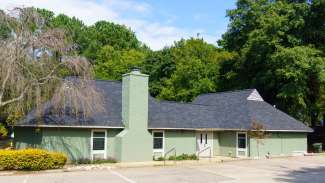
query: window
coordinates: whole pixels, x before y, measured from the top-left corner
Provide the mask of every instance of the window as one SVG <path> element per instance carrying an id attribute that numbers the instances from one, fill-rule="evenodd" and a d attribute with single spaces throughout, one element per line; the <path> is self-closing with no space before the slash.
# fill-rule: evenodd
<path id="1" fill-rule="evenodd" d="M 106 136 L 107 138 L 106 130 L 92 130 L 91 139 L 91 151 L 92 157 L 90 157 L 94 160 L 95 159 L 105 159 L 106 157 Z"/>
<path id="2" fill-rule="evenodd" d="M 153 149 L 157 151 L 157 150 L 159 151 L 163 151 L 164 147 L 164 133 L 161 131 L 155 131 L 157 132 L 153 132 Z"/>
<path id="3" fill-rule="evenodd" d="M 93 132 L 93 150 L 105 150 L 105 132 L 95 132 L 97 131 Z"/>
<path id="4" fill-rule="evenodd" d="M 207 144 L 207 133 L 205 133 L 205 144 Z"/>
<path id="5" fill-rule="evenodd" d="M 239 133 L 238 136 L 238 148 L 245 149 L 246 149 L 246 134 L 242 133 Z"/>

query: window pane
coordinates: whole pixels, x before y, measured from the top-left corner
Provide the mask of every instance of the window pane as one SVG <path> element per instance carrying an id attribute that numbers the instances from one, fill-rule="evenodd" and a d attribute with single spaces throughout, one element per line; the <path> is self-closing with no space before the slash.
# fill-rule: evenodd
<path id="1" fill-rule="evenodd" d="M 104 150 L 105 148 L 105 138 L 93 138 L 93 150 Z"/>
<path id="2" fill-rule="evenodd" d="M 154 145 L 153 143 L 153 148 L 156 149 L 163 149 L 163 138 L 154 138 L 153 141 Z"/>
<path id="3" fill-rule="evenodd" d="M 238 134 L 238 138 L 246 138 L 246 134 Z"/>
<path id="4" fill-rule="evenodd" d="M 105 137 L 105 132 L 93 132 L 93 137 Z"/>
<path id="5" fill-rule="evenodd" d="M 239 138 L 238 141 L 238 147 L 241 148 L 246 148 L 246 139 L 244 138 Z"/>
<path id="6" fill-rule="evenodd" d="M 163 137 L 163 132 L 154 132 L 154 137 Z"/>

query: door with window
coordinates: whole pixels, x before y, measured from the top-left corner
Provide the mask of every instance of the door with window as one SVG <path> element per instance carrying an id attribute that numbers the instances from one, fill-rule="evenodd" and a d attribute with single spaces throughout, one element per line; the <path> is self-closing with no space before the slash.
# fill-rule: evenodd
<path id="1" fill-rule="evenodd" d="M 153 152 L 156 153 L 160 153 L 161 156 L 164 156 L 164 131 L 154 131 L 152 132 L 153 138 Z"/>
<path id="2" fill-rule="evenodd" d="M 247 156 L 247 133 L 245 132 L 237 132 L 237 138 L 236 142 L 237 146 L 237 151 L 236 153 L 237 157 L 243 157 Z"/>
<path id="3" fill-rule="evenodd" d="M 213 151 L 213 132 L 199 131 L 198 130 L 196 137 L 197 135 L 197 152 L 200 152 L 200 157 L 209 157 L 210 155 L 210 150 L 211 152 L 211 157 L 213 154 L 212 155 Z"/>
<path id="4" fill-rule="evenodd" d="M 107 131 L 105 130 L 92 130 L 91 139 L 91 158 L 92 160 L 99 159 L 106 159 L 106 155 L 107 149 L 106 151 L 107 137 Z"/>

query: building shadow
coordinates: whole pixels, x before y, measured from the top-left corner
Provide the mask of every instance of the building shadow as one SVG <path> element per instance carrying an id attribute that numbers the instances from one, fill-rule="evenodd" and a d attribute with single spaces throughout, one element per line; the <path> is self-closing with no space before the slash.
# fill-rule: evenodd
<path id="1" fill-rule="evenodd" d="M 274 179 L 278 182 L 297 183 L 303 183 L 307 182 L 314 183 L 324 183 L 325 181 L 325 165 L 323 166 L 316 167 L 312 168 L 301 168 L 297 170 L 287 171 L 285 173 L 281 174 L 278 175 L 280 176 Z"/>

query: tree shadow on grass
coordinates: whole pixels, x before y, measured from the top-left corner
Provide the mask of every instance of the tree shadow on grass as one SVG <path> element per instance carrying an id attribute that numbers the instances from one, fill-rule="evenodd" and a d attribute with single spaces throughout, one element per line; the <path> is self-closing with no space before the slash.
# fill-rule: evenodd
<path id="1" fill-rule="evenodd" d="M 307 182 L 314 183 L 324 183 L 325 181 L 325 165 L 323 166 L 322 166 L 311 168 L 300 168 L 302 169 L 288 171 L 283 174 L 280 174 L 279 177 L 275 178 L 275 180 L 279 182 L 296 183 L 303 183 Z"/>

